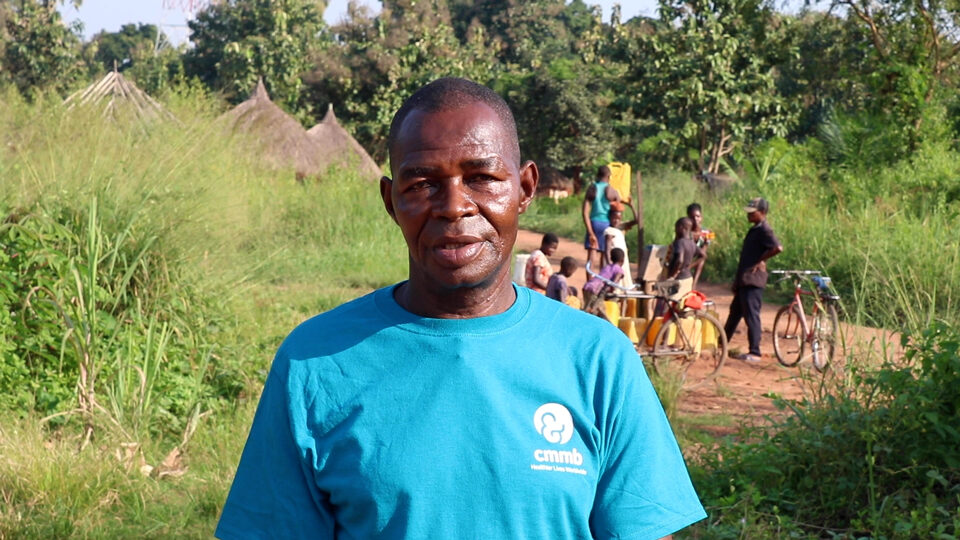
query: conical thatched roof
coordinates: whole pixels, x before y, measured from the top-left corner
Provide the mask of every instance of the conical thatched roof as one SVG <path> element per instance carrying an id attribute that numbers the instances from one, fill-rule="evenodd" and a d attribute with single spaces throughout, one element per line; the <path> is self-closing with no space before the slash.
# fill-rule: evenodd
<path id="1" fill-rule="evenodd" d="M 381 169 L 365 150 L 337 121 L 331 104 L 321 122 L 307 132 L 322 146 L 324 159 L 329 163 L 335 163 L 348 168 L 357 168 L 363 177 L 373 180 L 379 179 L 382 174 Z"/>
<path id="2" fill-rule="evenodd" d="M 117 118 L 122 114 L 127 114 L 131 113 L 141 120 L 146 121 L 161 118 L 175 120 L 174 116 L 159 103 L 128 80 L 118 71 L 114 70 L 108 73 L 101 79 L 88 87 L 69 96 L 64 103 L 69 110 L 77 106 L 90 105 L 103 107 L 103 115 Z"/>
<path id="3" fill-rule="evenodd" d="M 323 173 L 329 164 L 324 158 L 324 151 L 320 144 L 308 134 L 298 121 L 286 113 L 271 101 L 261 78 L 251 97 L 223 115 L 220 120 L 227 122 L 230 129 L 234 132 L 244 133 L 252 137 L 259 146 L 258 150 L 269 163 L 282 168 L 293 167 L 299 176 L 313 176 Z"/>

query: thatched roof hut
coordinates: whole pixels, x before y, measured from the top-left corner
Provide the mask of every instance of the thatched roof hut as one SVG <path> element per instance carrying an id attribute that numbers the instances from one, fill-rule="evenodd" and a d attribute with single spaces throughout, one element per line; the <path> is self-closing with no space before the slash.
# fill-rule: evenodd
<path id="1" fill-rule="evenodd" d="M 118 119 L 123 115 L 132 115 L 142 121 L 148 121 L 160 118 L 175 120 L 174 116 L 159 103 L 128 80 L 119 72 L 115 70 L 106 74 L 103 78 L 84 89 L 70 95 L 64 103 L 69 110 L 79 106 L 101 106 L 103 116 Z"/>
<path id="2" fill-rule="evenodd" d="M 329 164 L 323 155 L 323 150 L 316 140 L 308 134 L 299 122 L 272 102 L 261 79 L 250 98 L 224 114 L 221 118 L 234 133 L 243 133 L 251 137 L 258 146 L 258 150 L 268 163 L 281 168 L 295 168 L 298 177 L 319 175 L 324 172 Z"/>
<path id="3" fill-rule="evenodd" d="M 540 181 L 537 187 L 537 194 L 543 196 L 548 196 L 558 198 L 558 193 L 564 193 L 564 197 L 574 192 L 574 183 L 572 179 L 566 176 L 558 169 L 546 165 L 539 168 L 540 174 Z"/>
<path id="4" fill-rule="evenodd" d="M 324 159 L 329 163 L 335 163 L 348 168 L 356 168 L 365 179 L 376 180 L 382 176 L 382 170 L 365 150 L 337 121 L 331 104 L 321 122 L 307 132 L 321 145 Z"/>

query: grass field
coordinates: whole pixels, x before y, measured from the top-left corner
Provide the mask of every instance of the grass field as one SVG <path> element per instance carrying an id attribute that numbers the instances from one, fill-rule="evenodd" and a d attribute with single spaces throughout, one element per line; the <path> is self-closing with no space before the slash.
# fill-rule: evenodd
<path id="1" fill-rule="evenodd" d="M 407 260 L 402 238 L 381 207 L 376 186 L 359 180 L 349 171 L 331 170 L 320 179 L 297 182 L 292 171 L 271 171 L 252 159 L 249 142 L 225 135 L 216 119 L 217 107 L 204 98 L 178 98 L 170 104 L 180 123 L 116 125 L 89 111 L 64 112 L 55 102 L 27 105 L 12 95 L 0 101 L 3 144 L 0 154 L 0 382 L 0 538 L 209 538 L 229 485 L 271 357 L 285 334 L 304 319 L 366 292 L 404 278 Z M 856 199 L 837 182 L 811 173 L 810 162 L 784 155 L 772 175 L 747 177 L 725 192 L 707 192 L 685 174 L 666 168 L 650 168 L 644 186 L 646 238 L 649 243 L 668 243 L 673 222 L 693 199 L 704 205 L 705 224 L 719 233 L 706 273 L 710 276 L 731 276 L 745 228 L 742 202 L 759 193 L 772 201 L 771 219 L 787 250 L 776 266 L 821 268 L 830 273 L 847 301 L 845 318 L 915 331 L 956 313 L 960 290 L 960 246 L 954 239 L 960 212 L 948 203 L 910 210 L 892 179 L 870 202 Z M 773 532 L 772 496 L 751 483 L 750 470 L 728 462 L 723 470 L 736 476 L 736 497 L 709 471 L 720 470 L 718 463 L 698 465 L 707 495 L 716 506 L 717 526 L 692 532 L 700 537 L 731 538 L 745 531 Z M 578 199 L 537 201 L 520 224 L 577 238 L 581 234 Z M 933 153 L 912 169 L 914 175 L 939 176 L 949 160 Z M 951 365 L 935 353 L 953 342 L 944 338 L 929 343 L 930 365 Z M 955 511 L 947 496 L 934 489 L 934 511 Z M 739 450 L 746 463 L 763 462 L 763 451 Z M 737 529 L 735 511 L 748 507 L 750 522 Z M 910 526 L 935 530 L 939 522 L 917 518 Z M 863 463 L 862 454 L 832 456 L 838 462 Z M 828 430 L 840 419 L 809 414 Z M 956 478 L 954 465 L 934 471 L 951 482 Z M 668 411 L 682 397 L 663 389 Z M 876 423 L 872 437 L 899 431 Z M 881 520 L 880 503 L 872 500 L 870 519 Z M 808 440 L 789 439 L 799 454 Z M 911 495 L 896 499 L 905 506 L 918 501 Z M 884 496 L 879 480 L 871 496 Z M 915 375 L 933 387 L 938 379 Z"/>

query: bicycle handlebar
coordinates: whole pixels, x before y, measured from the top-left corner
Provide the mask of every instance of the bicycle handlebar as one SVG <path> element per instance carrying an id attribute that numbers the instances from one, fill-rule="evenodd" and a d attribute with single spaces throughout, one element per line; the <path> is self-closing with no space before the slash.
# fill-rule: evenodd
<path id="1" fill-rule="evenodd" d="M 594 272 L 590 267 L 589 260 L 585 265 L 585 269 L 591 278 L 596 278 L 606 285 L 617 291 L 626 298 L 645 299 L 663 299 L 673 301 L 668 294 L 661 292 L 661 294 L 650 294 L 645 292 L 641 289 L 639 284 L 634 284 L 632 288 L 625 287 Z M 676 280 L 670 283 L 677 284 Z"/>
<path id="2" fill-rule="evenodd" d="M 819 275 L 822 273 L 817 270 L 771 270 L 770 273 L 772 274 L 795 275 L 801 276 L 810 275 Z"/>

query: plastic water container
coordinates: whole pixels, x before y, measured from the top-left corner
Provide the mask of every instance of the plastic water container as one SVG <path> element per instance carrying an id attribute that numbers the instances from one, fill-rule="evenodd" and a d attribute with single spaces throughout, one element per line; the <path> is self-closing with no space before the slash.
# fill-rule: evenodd
<path id="1" fill-rule="evenodd" d="M 653 346 L 662 325 L 662 318 L 655 318 L 651 324 L 649 331 L 646 336 L 646 342 L 648 346 Z M 676 325 L 671 325 L 671 326 L 666 339 L 666 345 L 673 345 L 676 339 Z"/>
<path id="2" fill-rule="evenodd" d="M 519 253 L 515 255 L 513 270 L 512 280 L 519 285 L 524 286 L 526 285 L 525 274 L 526 265 L 530 255 L 528 254 Z"/>
<path id="3" fill-rule="evenodd" d="M 620 314 L 620 306 L 618 302 L 614 301 L 604 301 L 605 311 L 607 318 L 610 322 L 616 326 L 619 326 Z"/>
<path id="4" fill-rule="evenodd" d="M 621 331 L 625 333 L 632 343 L 638 343 L 639 339 L 637 331 L 637 319 L 634 317 L 621 317 L 619 320 L 618 325 Z"/>
<path id="5" fill-rule="evenodd" d="M 699 319 L 691 318 L 686 318 L 684 319 L 679 319 L 679 322 L 684 334 L 694 345 L 694 352 L 699 355 L 702 345 L 702 324 Z"/>

